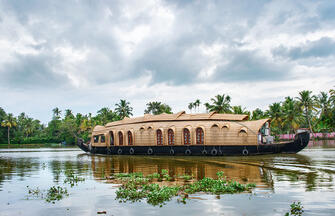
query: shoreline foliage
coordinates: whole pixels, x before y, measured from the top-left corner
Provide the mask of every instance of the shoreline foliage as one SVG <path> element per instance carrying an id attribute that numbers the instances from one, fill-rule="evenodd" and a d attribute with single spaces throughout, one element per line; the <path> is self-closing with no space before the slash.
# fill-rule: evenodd
<path id="1" fill-rule="evenodd" d="M 246 110 L 242 105 L 231 105 L 232 98 L 228 95 L 217 95 L 209 100 L 209 102 L 203 103 L 198 99 L 188 104 L 189 111 L 200 112 L 200 105 L 204 106 L 208 112 L 214 111 L 221 113 L 246 114 L 252 120 L 256 120 L 264 118 L 271 118 L 271 131 L 272 135 L 287 134 L 295 133 L 298 128 L 309 128 L 312 133 L 318 132 L 325 133 L 335 131 L 335 89 L 332 89 L 327 92 L 321 92 L 316 95 L 311 91 L 308 90 L 300 91 L 297 97 L 286 97 L 283 101 L 274 103 L 269 105 L 268 109 L 264 110 L 257 108 L 251 111 Z M 3 144 L 30 144 L 61 143 L 69 145 L 74 145 L 79 137 L 88 142 L 91 132 L 96 125 L 104 125 L 109 122 L 116 121 L 132 116 L 133 109 L 128 101 L 121 99 L 115 106 L 114 110 L 104 107 L 97 111 L 96 115 L 92 115 L 92 113 L 84 114 L 79 113 L 75 114 L 69 109 L 62 110 L 57 107 L 52 110 L 52 120 L 47 124 L 43 124 L 37 119 L 33 119 L 23 112 L 17 116 L 6 112 L 0 106 L 0 143 Z M 172 113 L 172 108 L 167 104 L 157 101 L 148 102 L 144 113 L 150 113 L 154 115 L 165 113 Z"/>

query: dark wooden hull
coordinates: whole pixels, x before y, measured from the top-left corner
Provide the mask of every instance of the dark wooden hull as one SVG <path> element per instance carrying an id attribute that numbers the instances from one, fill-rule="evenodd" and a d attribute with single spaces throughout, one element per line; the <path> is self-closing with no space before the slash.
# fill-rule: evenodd
<path id="1" fill-rule="evenodd" d="M 308 144 L 309 140 L 309 132 L 303 132 L 296 135 L 294 140 L 288 142 L 282 143 L 266 144 L 254 146 L 232 145 L 221 145 L 211 146 L 201 145 L 167 146 L 122 146 L 100 147 L 90 147 L 86 145 L 82 142 L 78 142 L 78 145 L 83 151 L 94 154 L 121 155 L 159 155 L 202 156 L 235 156 L 242 155 L 240 156 L 255 155 L 267 154 L 286 153 L 296 153 L 300 151 L 305 148 Z"/>

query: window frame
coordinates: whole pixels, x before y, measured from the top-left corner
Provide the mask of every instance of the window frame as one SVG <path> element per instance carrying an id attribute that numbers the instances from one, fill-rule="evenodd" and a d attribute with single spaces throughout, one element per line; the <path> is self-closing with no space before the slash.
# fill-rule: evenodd
<path id="1" fill-rule="evenodd" d="M 183 141 L 184 145 L 191 145 L 192 141 L 191 143 L 191 132 L 188 128 L 184 128 L 183 131 Z M 187 138 L 186 136 L 187 134 Z"/>

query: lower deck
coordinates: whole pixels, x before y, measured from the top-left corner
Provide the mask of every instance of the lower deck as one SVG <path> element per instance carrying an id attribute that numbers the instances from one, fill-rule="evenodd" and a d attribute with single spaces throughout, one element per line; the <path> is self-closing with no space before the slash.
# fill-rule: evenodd
<path id="1" fill-rule="evenodd" d="M 308 131 L 303 133 L 297 134 L 294 141 L 283 143 L 268 144 L 256 145 L 214 145 L 210 146 L 202 145 L 194 145 L 172 146 L 121 146 L 99 147 L 95 147 L 91 145 L 87 145 L 82 142 L 78 143 L 78 145 L 83 151 L 88 152 L 95 154 L 122 155 L 170 155 L 203 156 L 212 156 L 245 155 L 243 156 L 252 155 L 266 154 L 283 153 L 294 153 L 298 152 L 307 146 L 309 139 L 309 135 Z"/>

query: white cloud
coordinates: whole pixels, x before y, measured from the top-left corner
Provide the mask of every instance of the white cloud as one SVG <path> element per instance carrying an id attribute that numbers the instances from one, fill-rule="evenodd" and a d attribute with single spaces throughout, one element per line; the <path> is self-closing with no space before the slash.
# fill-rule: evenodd
<path id="1" fill-rule="evenodd" d="M 331 14 L 324 14 L 320 8 L 327 8 L 327 2 L 302 1 L 268 1 L 253 3 L 242 1 L 237 4 L 226 1 L 215 2 L 197 1 L 191 2 L 153 0 L 145 1 L 128 1 L 100 2 L 93 5 L 85 2 L 69 1 L 65 4 L 46 1 L 32 1 L 15 4 L 11 1 L 1 1 L 0 6 L 0 81 L 1 89 L 0 96 L 5 99 L 2 105 L 7 111 L 17 113 L 24 111 L 45 122 L 49 120 L 51 109 L 57 106 L 63 109 L 70 108 L 77 112 L 94 112 L 105 105 L 111 107 L 122 98 L 129 100 L 134 107 L 135 115 L 141 115 L 147 102 L 157 100 L 170 104 L 174 111 L 185 110 L 188 103 L 198 98 L 204 103 L 217 94 L 222 93 L 232 96 L 234 105 L 239 104 L 250 109 L 258 107 L 265 109 L 269 104 L 282 99 L 286 96 L 296 96 L 300 90 L 311 89 L 316 93 L 333 87 L 335 81 L 333 77 L 335 68 L 334 57 L 327 56 L 296 60 L 273 55 L 273 50 L 281 46 L 289 50 L 325 38 L 335 38 L 334 21 Z"/>

